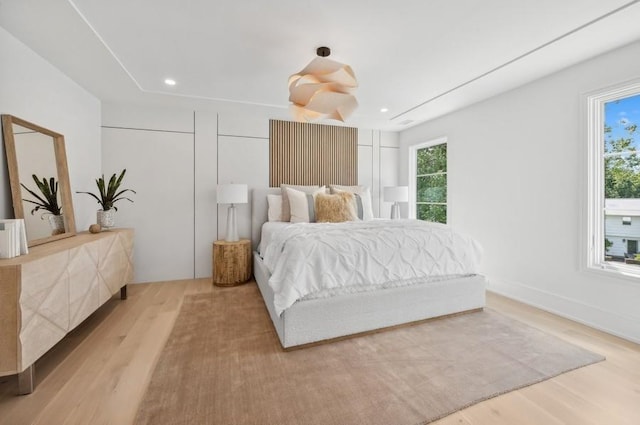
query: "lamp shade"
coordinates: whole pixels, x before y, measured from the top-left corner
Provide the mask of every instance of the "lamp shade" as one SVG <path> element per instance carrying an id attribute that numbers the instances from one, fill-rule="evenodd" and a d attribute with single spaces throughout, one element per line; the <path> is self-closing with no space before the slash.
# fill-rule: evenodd
<path id="1" fill-rule="evenodd" d="M 329 55 L 330 49 L 323 47 L 318 49 L 318 55 L 303 70 L 289 77 L 289 99 L 292 103 L 291 108 L 297 121 L 313 121 L 326 118 L 344 121 L 357 108 L 358 104 L 352 93 L 358 85 L 355 75 L 350 66 L 332 60 L 325 57 Z"/>
<path id="2" fill-rule="evenodd" d="M 242 204 L 248 202 L 248 186 L 245 184 L 218 184 L 217 187 L 217 204 Z"/>
<path id="3" fill-rule="evenodd" d="M 409 194 L 408 190 L 408 186 L 392 186 L 388 187 L 384 187 L 383 191 L 383 195 L 384 201 L 389 202 L 408 202 Z"/>

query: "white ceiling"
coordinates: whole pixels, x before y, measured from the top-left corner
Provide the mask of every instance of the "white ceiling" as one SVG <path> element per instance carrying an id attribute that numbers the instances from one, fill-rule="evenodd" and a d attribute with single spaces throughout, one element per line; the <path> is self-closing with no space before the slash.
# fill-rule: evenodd
<path id="1" fill-rule="evenodd" d="M 401 130 L 520 85 L 606 51 L 640 39 L 640 7 L 639 0 L 326 0 L 318 2 L 287 0 L 0 0 L 0 25 L 102 100 L 125 101 L 148 99 L 163 103 L 210 100 L 217 104 L 274 106 L 286 112 L 288 105 L 287 77 L 303 68 L 315 55 L 315 48 L 324 45 L 332 48 L 332 59 L 351 65 L 360 84 L 355 94 L 360 106 L 346 124 L 388 130 Z M 162 83 L 169 76 L 179 83 L 171 88 Z M 381 114 L 383 106 L 390 110 Z"/>

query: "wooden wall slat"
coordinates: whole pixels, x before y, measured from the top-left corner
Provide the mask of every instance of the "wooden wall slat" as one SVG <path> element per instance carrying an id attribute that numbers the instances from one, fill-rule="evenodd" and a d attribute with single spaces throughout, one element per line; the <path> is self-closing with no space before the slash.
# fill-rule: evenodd
<path id="1" fill-rule="evenodd" d="M 270 120 L 269 140 L 270 146 L 269 183 L 270 187 L 277 187 L 281 184 L 318 185 L 338 184 L 343 185 L 356 185 L 358 173 L 357 166 L 357 129 L 352 127 L 345 127 L 275 120 Z"/>

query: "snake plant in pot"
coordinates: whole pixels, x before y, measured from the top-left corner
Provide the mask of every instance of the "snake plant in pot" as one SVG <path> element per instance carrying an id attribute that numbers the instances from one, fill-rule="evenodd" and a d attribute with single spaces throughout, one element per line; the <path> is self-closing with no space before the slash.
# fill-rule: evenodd
<path id="1" fill-rule="evenodd" d="M 62 213 L 62 208 L 60 205 L 58 195 L 58 183 L 54 177 L 40 179 L 37 175 L 33 174 L 32 177 L 40 194 L 35 191 L 28 188 L 24 183 L 19 184 L 36 200 L 28 199 L 22 199 L 26 202 L 36 206 L 30 211 L 33 216 L 38 210 L 43 210 L 42 219 L 48 217 L 49 222 L 51 229 L 53 235 L 61 234 L 65 232 L 64 219 Z"/>
<path id="2" fill-rule="evenodd" d="M 123 200 L 134 201 L 123 195 L 128 192 L 137 193 L 131 189 L 120 189 L 126 170 L 125 168 L 118 176 L 115 172 L 109 179 L 107 183 L 105 179 L 104 174 L 95 181 L 98 189 L 98 195 L 90 192 L 84 192 L 80 191 L 76 193 L 84 193 L 89 195 L 96 199 L 103 209 L 97 211 L 97 223 L 103 228 L 109 228 L 114 226 L 114 212 L 118 210 L 114 203 Z"/>

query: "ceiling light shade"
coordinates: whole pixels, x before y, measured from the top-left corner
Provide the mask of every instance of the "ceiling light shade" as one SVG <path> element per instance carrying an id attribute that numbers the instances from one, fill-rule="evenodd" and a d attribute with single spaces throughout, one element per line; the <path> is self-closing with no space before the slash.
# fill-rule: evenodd
<path id="1" fill-rule="evenodd" d="M 315 58 L 301 71 L 289 77 L 289 99 L 292 103 L 291 109 L 297 121 L 313 121 L 324 118 L 343 121 L 357 108 L 358 104 L 352 92 L 358 85 L 353 71 L 350 66 L 334 61 L 325 57 L 329 55 L 329 48 L 322 47 L 317 50 L 319 56 Z"/>

